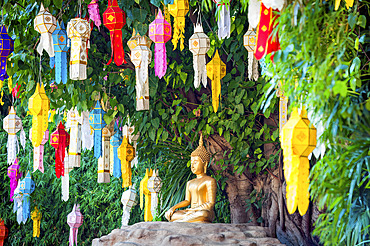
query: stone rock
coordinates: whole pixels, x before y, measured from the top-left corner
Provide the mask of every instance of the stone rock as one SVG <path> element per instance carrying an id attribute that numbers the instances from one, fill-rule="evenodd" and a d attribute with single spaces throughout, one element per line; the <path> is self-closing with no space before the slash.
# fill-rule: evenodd
<path id="1" fill-rule="evenodd" d="M 200 223 L 160 222 L 142 222 L 129 226 L 125 226 L 120 229 L 116 229 L 107 235 L 93 240 L 92 246 L 168 246 L 177 246 L 226 245 L 255 246 L 283 246 L 278 239 L 274 238 L 268 237 L 268 228 L 243 224 Z"/>

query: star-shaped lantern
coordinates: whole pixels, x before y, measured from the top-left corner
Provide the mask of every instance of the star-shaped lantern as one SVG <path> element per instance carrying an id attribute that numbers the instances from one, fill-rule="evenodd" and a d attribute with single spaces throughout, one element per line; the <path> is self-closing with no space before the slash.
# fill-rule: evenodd
<path id="1" fill-rule="evenodd" d="M 131 178 L 132 174 L 131 169 L 131 164 L 130 162 L 134 159 L 135 155 L 135 149 L 129 144 L 128 139 L 127 137 L 124 137 L 121 145 L 118 149 L 118 156 L 121 161 L 122 182 L 122 188 L 132 186 Z"/>
<path id="2" fill-rule="evenodd" d="M 68 69 L 67 52 L 69 49 L 67 42 L 68 37 L 65 29 L 63 20 L 59 26 L 59 22 L 57 22 L 57 27 L 53 33 L 52 35 L 54 47 L 55 55 L 55 79 L 56 83 L 64 82 L 62 84 L 66 84 L 68 79 L 67 75 L 68 73 Z"/>

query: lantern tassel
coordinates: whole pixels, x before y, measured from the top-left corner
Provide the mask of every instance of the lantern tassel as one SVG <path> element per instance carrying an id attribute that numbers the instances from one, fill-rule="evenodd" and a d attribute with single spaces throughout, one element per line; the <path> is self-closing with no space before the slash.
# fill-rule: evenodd
<path id="1" fill-rule="evenodd" d="M 95 130 L 94 133 L 94 157 L 96 158 L 100 158 L 102 150 L 102 131 L 100 130 Z"/>
<path id="2" fill-rule="evenodd" d="M 64 201 L 68 201 L 69 199 L 69 174 L 63 174 L 65 175 L 61 177 L 62 187 L 62 200 Z"/>
<path id="3" fill-rule="evenodd" d="M 88 6 L 88 11 L 90 18 L 94 23 L 97 28 L 99 28 L 98 29 L 100 33 L 101 17 L 100 19 L 99 9 L 98 0 L 93 0 Z"/>
<path id="4" fill-rule="evenodd" d="M 48 31 L 47 33 L 45 33 L 41 34 L 40 41 L 37 47 L 37 50 L 40 55 L 42 55 L 44 48 L 47 53 L 48 53 L 50 57 L 54 57 L 54 50 L 52 36 Z"/>
<path id="5" fill-rule="evenodd" d="M 8 151 L 8 164 L 13 164 L 19 151 L 19 145 L 17 136 L 14 134 L 9 134 L 8 137 L 7 147 Z"/>
<path id="6" fill-rule="evenodd" d="M 200 84 L 202 83 L 205 88 L 207 87 L 207 74 L 206 63 L 206 59 L 204 55 L 194 55 L 193 58 L 194 77 L 194 84 L 195 88 L 199 88 Z"/>
<path id="7" fill-rule="evenodd" d="M 178 42 L 180 39 L 180 50 L 182 51 L 184 48 L 184 38 L 185 18 L 184 16 L 179 16 L 175 18 L 174 19 L 174 29 L 172 41 L 174 47 L 173 49 L 174 51 L 177 47 Z"/>
<path id="8" fill-rule="evenodd" d="M 217 112 L 219 105 L 219 100 L 221 92 L 221 84 L 220 79 L 221 78 L 217 77 L 212 80 L 212 105 L 215 113 Z"/>
<path id="9" fill-rule="evenodd" d="M 229 38 L 230 36 L 230 28 L 231 24 L 230 15 L 230 6 L 228 5 L 222 5 L 217 7 L 221 8 L 219 16 L 217 21 L 218 27 L 218 36 L 220 40 L 222 39 Z"/>
<path id="10" fill-rule="evenodd" d="M 28 217 L 29 219 L 30 213 L 30 194 L 26 193 L 23 193 L 22 207 L 23 213 L 23 219 L 27 221 Z"/>
<path id="11" fill-rule="evenodd" d="M 20 133 L 20 142 L 23 149 L 25 148 L 26 141 L 26 137 L 25 132 L 23 126 Z"/>
<path id="12" fill-rule="evenodd" d="M 253 52 L 248 52 L 248 76 L 249 80 L 252 80 L 257 81 L 259 77 L 258 70 L 258 62 L 255 58 Z"/>
<path id="13" fill-rule="evenodd" d="M 18 180 L 14 178 L 13 178 L 11 179 L 10 180 L 10 201 L 12 202 L 14 201 L 13 196 L 14 196 L 14 192 L 18 184 Z"/>
<path id="14" fill-rule="evenodd" d="M 160 79 L 165 75 L 167 68 L 167 63 L 166 48 L 164 43 L 155 43 L 155 75 L 159 77 Z"/>

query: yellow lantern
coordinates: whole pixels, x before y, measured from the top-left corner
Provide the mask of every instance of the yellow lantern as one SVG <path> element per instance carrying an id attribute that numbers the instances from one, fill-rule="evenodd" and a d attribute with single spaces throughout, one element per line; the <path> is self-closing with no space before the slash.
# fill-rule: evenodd
<path id="1" fill-rule="evenodd" d="M 308 119 L 306 110 L 303 108 L 300 115 L 298 113 L 298 109 L 294 108 L 290 118 L 283 128 L 281 138 L 282 145 L 284 156 L 284 175 L 286 179 L 287 186 L 286 190 L 287 206 L 288 211 L 290 214 L 294 213 L 297 207 L 301 215 L 305 214 L 309 205 L 309 164 L 308 155 L 316 148 L 316 130 L 310 123 Z"/>
<path id="2" fill-rule="evenodd" d="M 144 194 L 145 196 L 145 202 L 144 217 L 144 221 L 152 221 L 153 219 L 151 212 L 151 194 L 148 188 L 148 181 L 149 179 L 152 175 L 152 170 L 146 169 L 146 172 L 144 178 L 141 180 L 140 185 L 140 208 L 143 209 L 144 201 Z"/>
<path id="3" fill-rule="evenodd" d="M 123 140 L 121 145 L 118 149 L 118 156 L 121 161 L 122 182 L 122 188 L 132 186 L 131 177 L 132 176 L 131 169 L 131 164 L 130 162 L 134 159 L 135 155 L 135 150 L 132 145 L 130 145 L 128 141 L 128 137 L 123 137 Z"/>
<path id="4" fill-rule="evenodd" d="M 50 107 L 50 102 L 48 98 L 45 93 L 44 85 L 41 82 L 41 87 L 37 82 L 35 93 L 30 97 L 28 109 L 33 116 L 32 123 L 32 143 L 34 147 L 38 147 L 41 143 L 43 139 L 44 134 L 48 127 L 48 114 Z"/>
<path id="5" fill-rule="evenodd" d="M 212 103 L 215 114 L 216 113 L 218 109 L 219 105 L 219 100 L 221 92 L 221 80 L 226 74 L 226 66 L 221 59 L 219 55 L 218 50 L 216 50 L 216 52 L 213 58 L 207 65 L 207 76 L 211 79 L 212 83 L 211 82 L 212 88 Z"/>
<path id="6" fill-rule="evenodd" d="M 189 4 L 188 0 L 174 0 L 173 4 L 168 5 L 168 12 L 174 17 L 174 21 L 173 30 L 174 28 L 172 42 L 174 46 L 174 51 L 177 47 L 177 43 L 180 38 L 180 50 L 182 51 L 184 48 L 184 37 L 185 19 L 185 15 L 188 13 L 189 9 Z"/>
<path id="7" fill-rule="evenodd" d="M 42 213 L 39 211 L 37 207 L 36 206 L 31 214 L 31 218 L 33 221 L 33 237 L 40 237 L 40 221 L 42 217 Z"/>

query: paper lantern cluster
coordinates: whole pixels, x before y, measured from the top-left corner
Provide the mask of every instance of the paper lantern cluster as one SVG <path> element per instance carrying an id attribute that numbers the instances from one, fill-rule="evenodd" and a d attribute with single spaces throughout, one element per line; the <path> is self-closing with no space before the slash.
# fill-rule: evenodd
<path id="1" fill-rule="evenodd" d="M 316 147 L 316 128 L 313 127 L 308 119 L 306 110 L 302 108 L 300 115 L 297 108 L 294 108 L 290 118 L 283 128 L 282 133 L 281 140 L 284 157 L 284 174 L 287 184 L 286 189 L 287 209 L 290 214 L 294 213 L 298 207 L 299 213 L 303 216 L 306 212 L 309 206 L 309 170 L 310 166 L 308 156 Z"/>

